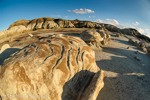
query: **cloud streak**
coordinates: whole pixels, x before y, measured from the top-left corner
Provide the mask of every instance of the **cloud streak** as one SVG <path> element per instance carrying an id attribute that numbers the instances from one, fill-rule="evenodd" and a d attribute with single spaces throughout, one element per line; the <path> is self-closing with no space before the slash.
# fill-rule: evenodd
<path id="1" fill-rule="evenodd" d="M 107 23 L 115 25 L 119 25 L 118 21 L 114 19 L 106 19 L 107 21 Z"/>
<path id="2" fill-rule="evenodd" d="M 66 11 L 68 12 L 72 12 L 77 14 L 81 14 L 92 13 L 96 13 L 90 9 L 85 9 L 79 8 L 81 9 L 76 9 L 71 11 L 71 10 Z"/>
<path id="3" fill-rule="evenodd" d="M 144 34 L 145 31 L 143 30 L 145 29 L 139 28 L 136 29 L 141 33 Z"/>
<path id="4" fill-rule="evenodd" d="M 137 26 L 141 23 L 138 22 L 133 23 L 135 26 Z"/>
<path id="5" fill-rule="evenodd" d="M 125 28 L 135 28 L 132 26 L 127 26 L 119 24 L 119 22 L 117 20 L 113 19 L 107 19 L 105 20 L 97 19 L 93 22 L 96 22 L 102 23 L 111 24 L 117 26 L 117 27 L 122 29 Z"/>
<path id="6" fill-rule="evenodd" d="M 100 19 L 96 19 L 94 22 L 102 23 L 106 23 L 106 22 Z"/>

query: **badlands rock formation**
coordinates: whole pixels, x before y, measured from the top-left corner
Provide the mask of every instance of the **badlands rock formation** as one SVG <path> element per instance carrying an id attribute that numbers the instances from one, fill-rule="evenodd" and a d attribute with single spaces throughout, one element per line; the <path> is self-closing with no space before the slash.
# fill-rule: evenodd
<path id="1" fill-rule="evenodd" d="M 20 20 L 16 22 L 12 23 L 8 29 L 9 30 L 5 30 L 1 32 L 0 31 L 0 36 L 3 35 L 13 33 L 28 31 L 40 29 L 44 29 L 61 28 L 89 28 L 100 29 L 107 30 L 111 32 L 116 32 L 129 35 L 132 35 L 139 38 L 144 40 L 148 42 L 150 42 L 150 38 L 146 36 L 141 34 L 135 29 L 131 28 L 121 29 L 113 25 L 101 23 L 92 22 L 88 21 L 81 21 L 77 19 L 75 20 L 69 20 L 57 19 L 46 17 L 42 18 L 39 18 L 31 20 Z"/>
<path id="2" fill-rule="evenodd" d="M 40 40 L 23 48 L 23 49 L 13 54 L 9 58 L 5 60 L 1 66 L 2 68 L 0 76 L 0 95 L 3 100 L 11 99 L 16 100 L 25 100 L 32 99 L 37 100 L 41 99 L 46 100 L 95 100 L 101 89 L 104 85 L 103 81 L 104 75 L 104 71 L 100 70 L 98 66 L 96 65 L 95 60 L 95 54 L 89 46 L 84 42 L 80 39 L 76 37 L 67 36 L 63 35 L 54 35 Z"/>
<path id="3" fill-rule="evenodd" d="M 91 29 L 93 30 L 88 30 L 87 32 L 87 30 L 82 32 L 80 35 L 81 39 L 85 41 L 88 45 L 94 49 L 95 47 L 98 48 L 102 47 L 103 45 L 107 44 L 110 39 L 110 34 L 109 34 L 102 30 L 97 30 Z"/>
<path id="4" fill-rule="evenodd" d="M 144 41 L 142 41 L 138 42 L 133 40 L 134 39 L 129 39 L 129 41 L 128 42 L 132 44 L 133 45 L 134 45 L 139 49 L 146 53 L 150 53 L 150 47 L 146 45 Z"/>
<path id="5" fill-rule="evenodd" d="M 110 37 L 111 38 L 109 33 L 106 33 L 108 32 L 102 29 L 100 29 L 96 31 L 101 35 L 101 36 L 103 39 L 103 41 L 101 42 L 104 46 L 105 45 L 109 42 L 107 41 L 110 41 Z"/>

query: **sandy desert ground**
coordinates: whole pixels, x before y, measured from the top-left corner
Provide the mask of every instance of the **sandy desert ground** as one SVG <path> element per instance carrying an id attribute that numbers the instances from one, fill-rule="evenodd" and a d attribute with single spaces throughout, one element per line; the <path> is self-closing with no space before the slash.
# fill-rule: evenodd
<path id="1" fill-rule="evenodd" d="M 103 89 L 101 90 L 97 99 L 98 100 L 150 100 L 150 56 L 149 56 L 145 53 L 141 51 L 134 46 L 129 43 L 128 42 L 128 38 L 133 38 L 133 39 L 138 41 L 139 40 L 131 36 L 129 36 L 115 37 L 115 34 L 111 33 L 111 37 L 115 39 L 116 40 L 111 40 L 108 45 L 104 47 L 102 51 L 95 51 L 96 57 L 96 62 L 99 67 L 103 70 L 105 71 L 105 76 L 104 81 L 105 85 Z M 141 61 L 136 60 L 134 57 L 138 57 L 140 60 Z M 129 47 L 129 49 L 126 48 Z"/>
<path id="2" fill-rule="evenodd" d="M 128 42 L 129 38 L 137 39 L 131 36 L 126 35 L 121 37 L 116 37 L 116 33 L 110 33 L 112 38 L 108 44 L 100 50 L 96 49 L 95 52 L 96 62 L 100 69 L 105 70 L 104 86 L 102 90 L 100 92 L 97 98 L 97 100 L 150 100 L 150 56 L 137 48 Z M 50 30 L 42 30 L 31 32 L 34 36 L 32 38 L 27 34 L 30 32 L 19 35 L 11 36 L 14 40 L 15 41 L 9 42 L 10 38 L 10 37 L 5 38 L 1 39 L 0 42 L 0 47 L 1 49 L 2 45 L 7 43 L 13 48 L 17 48 L 14 50 L 16 50 L 20 49 L 29 44 L 36 41 L 40 36 L 45 37 L 55 33 L 57 34 L 62 33 L 66 35 L 70 35 L 80 37 L 80 32 L 81 32 L 88 29 L 69 29 L 71 30 L 66 29 L 65 31 L 63 30 L 54 30 L 56 31 Z M 135 59 L 137 56 L 140 60 Z M 1 54 L 0 54 L 1 57 L 3 55 Z M 126 48 L 129 47 L 129 49 Z"/>

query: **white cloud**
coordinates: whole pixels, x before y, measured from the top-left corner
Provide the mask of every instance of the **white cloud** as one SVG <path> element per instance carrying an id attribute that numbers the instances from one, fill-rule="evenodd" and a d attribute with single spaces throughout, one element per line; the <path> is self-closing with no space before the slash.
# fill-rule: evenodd
<path id="1" fill-rule="evenodd" d="M 118 24 L 120 25 L 117 25 L 117 27 L 123 29 L 124 28 L 128 28 L 126 26 L 122 25 Z"/>
<path id="2" fill-rule="evenodd" d="M 88 17 L 91 18 L 91 16 Z"/>
<path id="3" fill-rule="evenodd" d="M 133 23 L 135 26 L 137 26 L 141 23 L 138 22 Z"/>
<path id="4" fill-rule="evenodd" d="M 68 18 L 68 16 L 65 16 L 65 18 Z"/>
<path id="5" fill-rule="evenodd" d="M 106 22 L 113 25 L 119 25 L 118 21 L 117 21 L 114 19 L 105 19 L 109 22 Z"/>
<path id="6" fill-rule="evenodd" d="M 94 17 L 96 16 L 91 16 Z"/>
<path id="7" fill-rule="evenodd" d="M 136 28 L 134 27 L 130 25 L 129 28 Z"/>
<path id="8" fill-rule="evenodd" d="M 83 20 L 88 20 L 86 18 Z"/>
<path id="9" fill-rule="evenodd" d="M 119 24 L 119 22 L 117 20 L 113 19 L 106 19 L 106 22 L 105 20 L 97 19 L 93 22 L 96 22 L 102 23 L 111 24 L 117 26 L 117 27 L 122 29 L 125 28 L 135 28 L 132 26 L 127 26 Z"/>
<path id="10" fill-rule="evenodd" d="M 50 15 L 53 17 L 62 17 L 59 15 Z"/>
<path id="11" fill-rule="evenodd" d="M 71 12 L 71 10 L 66 11 L 69 12 Z"/>
<path id="12" fill-rule="evenodd" d="M 106 23 L 106 22 L 100 19 L 97 19 L 93 22 L 105 23 Z"/>
<path id="13" fill-rule="evenodd" d="M 150 29 L 145 29 L 145 31 L 148 31 Z"/>
<path id="14" fill-rule="evenodd" d="M 93 13 L 95 12 L 89 9 L 85 9 L 79 8 L 81 9 L 76 9 L 71 11 L 71 10 L 66 11 L 68 12 L 72 12 L 78 14 L 84 14 L 89 13 Z"/>
<path id="15" fill-rule="evenodd" d="M 137 28 L 137 29 L 140 33 L 144 34 L 144 30 L 141 28 Z"/>

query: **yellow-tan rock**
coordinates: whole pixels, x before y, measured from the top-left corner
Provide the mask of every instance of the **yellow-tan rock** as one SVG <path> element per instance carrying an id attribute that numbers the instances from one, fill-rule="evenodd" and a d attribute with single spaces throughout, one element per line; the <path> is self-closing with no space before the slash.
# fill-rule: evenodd
<path id="1" fill-rule="evenodd" d="M 95 54 L 89 46 L 79 38 L 75 37 L 60 35 L 54 35 L 47 38 L 42 39 L 39 41 L 29 45 L 25 47 L 20 51 L 13 54 L 3 62 L 2 67 L 0 74 L 0 95 L 3 100 L 41 100 L 39 99 L 46 100 L 95 100 L 101 89 L 104 85 L 103 81 L 104 75 L 104 71 L 100 70 L 98 66 L 96 65 L 95 60 Z"/>

